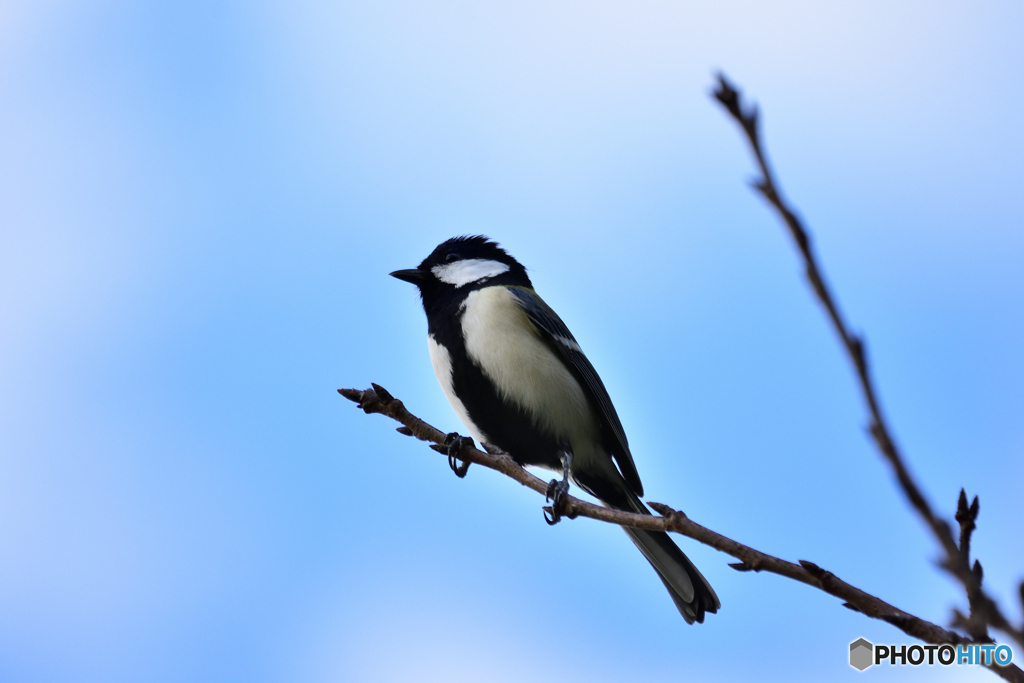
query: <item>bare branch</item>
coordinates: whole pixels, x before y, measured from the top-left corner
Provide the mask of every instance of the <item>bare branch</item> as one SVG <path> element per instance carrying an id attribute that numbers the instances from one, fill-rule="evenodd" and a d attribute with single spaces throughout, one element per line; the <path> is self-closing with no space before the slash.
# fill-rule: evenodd
<path id="1" fill-rule="evenodd" d="M 983 641 L 988 638 L 986 624 L 1005 632 L 1024 648 L 1024 628 L 1015 628 L 1004 616 L 996 603 L 982 589 L 982 574 L 979 562 L 972 569 L 969 559 L 970 539 L 978 509 L 977 498 L 969 509 L 966 504 L 966 494 L 960 492 L 964 521 L 958 511 L 957 520 L 961 522 L 961 546 L 957 544 L 948 521 L 936 514 L 909 471 L 882 412 L 876 389 L 870 374 L 864 340 L 851 332 L 825 279 L 812 247 L 810 236 L 795 212 L 785 200 L 767 160 L 758 128 L 758 114 L 755 106 L 744 106 L 740 92 L 720 73 L 714 96 L 742 128 L 762 176 L 753 182 L 754 187 L 780 216 L 794 240 L 803 259 L 808 280 L 815 294 L 822 304 L 854 367 L 870 416 L 869 430 L 879 450 L 891 466 L 905 496 L 930 529 L 944 551 L 945 557 L 942 566 L 959 580 L 964 587 L 971 609 L 971 617 L 955 619 L 975 638 Z"/>
<path id="2" fill-rule="evenodd" d="M 843 606 L 873 618 L 888 622 L 910 636 L 931 644 L 968 644 L 972 640 L 899 609 L 879 598 L 849 584 L 811 562 L 803 560 L 793 563 L 767 554 L 740 543 L 696 523 L 681 512 L 661 503 L 647 502 L 661 517 L 613 510 L 567 495 L 562 516 L 570 518 L 585 517 L 624 526 L 655 531 L 675 532 L 691 538 L 740 560 L 730 566 L 740 571 L 765 571 L 787 577 L 819 589 L 844 601 Z M 450 456 L 450 437 L 409 412 L 403 403 L 377 384 L 372 384 L 372 388 L 364 390 L 338 389 L 339 393 L 355 403 L 366 413 L 380 413 L 402 423 L 397 432 L 430 442 L 432 449 Z M 457 450 L 456 457 L 466 463 L 475 463 L 502 473 L 543 496 L 549 484 L 521 467 L 507 454 L 485 444 L 486 452 L 464 445 Z M 1024 671 L 1012 664 L 1004 667 L 994 665 L 987 667 L 1008 681 L 1024 683 Z"/>
<path id="3" fill-rule="evenodd" d="M 968 633 L 966 637 L 901 610 L 877 597 L 851 585 L 806 559 L 793 563 L 758 551 L 699 525 L 680 511 L 659 503 L 648 503 L 661 517 L 612 510 L 566 495 L 562 515 L 571 518 L 581 516 L 629 527 L 680 533 L 736 558 L 740 561 L 728 565 L 740 572 L 767 571 L 810 585 L 843 600 L 843 606 L 872 618 L 886 621 L 905 633 L 932 645 L 990 643 L 989 626 L 1006 633 L 1024 647 L 1024 627 L 1014 627 L 983 589 L 983 571 L 979 560 L 971 565 L 970 546 L 979 510 L 978 497 L 968 506 L 966 492 L 961 490 L 955 518 L 960 527 L 959 544 L 948 521 L 935 513 L 909 471 L 884 416 L 869 369 L 864 339 L 851 332 L 825 279 L 813 249 L 810 236 L 797 215 L 783 197 L 762 146 L 756 106 L 745 106 L 739 92 L 721 74 L 714 96 L 743 129 L 761 174 L 751 185 L 781 217 L 802 256 L 808 282 L 824 308 L 854 368 L 870 416 L 869 433 L 893 471 L 907 500 L 928 526 L 946 554 L 942 566 L 962 583 L 971 609 L 968 617 L 954 610 L 953 625 Z M 463 477 L 472 462 L 502 473 L 543 495 L 549 485 L 520 467 L 509 455 L 484 443 L 485 452 L 474 447 L 471 440 L 445 434 L 415 416 L 376 383 L 368 390 L 338 389 L 341 394 L 358 404 L 367 413 L 382 413 L 402 423 L 397 432 L 431 442 L 431 448 L 448 455 L 449 465 L 458 476 Z M 1024 671 L 1012 664 L 1006 667 L 986 666 L 1006 680 L 1024 683 Z M 1018 589 L 1024 606 L 1024 582 Z"/>

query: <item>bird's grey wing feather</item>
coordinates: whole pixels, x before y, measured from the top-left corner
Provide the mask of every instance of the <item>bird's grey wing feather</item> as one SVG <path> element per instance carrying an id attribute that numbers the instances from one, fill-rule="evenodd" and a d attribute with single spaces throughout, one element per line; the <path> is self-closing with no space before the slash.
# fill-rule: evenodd
<path id="1" fill-rule="evenodd" d="M 599 412 L 606 441 L 623 477 L 636 496 L 643 496 L 643 488 L 629 449 L 625 434 L 612 402 L 598 374 L 584 354 L 569 329 L 554 311 L 531 289 L 510 286 L 509 290 L 513 293 L 531 321 L 551 348 L 559 355 L 584 388 L 594 406 Z"/>

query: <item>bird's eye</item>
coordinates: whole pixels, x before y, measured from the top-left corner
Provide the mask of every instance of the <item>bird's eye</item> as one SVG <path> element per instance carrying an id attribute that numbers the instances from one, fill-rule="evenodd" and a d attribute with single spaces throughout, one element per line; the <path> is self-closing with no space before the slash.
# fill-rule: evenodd
<path id="1" fill-rule="evenodd" d="M 449 252 L 445 257 L 445 261 L 449 263 L 459 260 L 459 255 L 453 252 Z"/>

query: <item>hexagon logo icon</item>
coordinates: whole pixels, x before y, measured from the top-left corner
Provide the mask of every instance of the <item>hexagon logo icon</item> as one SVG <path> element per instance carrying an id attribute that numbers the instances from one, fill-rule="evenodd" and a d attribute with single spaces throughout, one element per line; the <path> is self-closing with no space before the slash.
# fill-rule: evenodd
<path id="1" fill-rule="evenodd" d="M 860 671 L 863 671 L 873 665 L 874 645 L 862 637 L 850 644 L 849 662 L 851 666 Z"/>

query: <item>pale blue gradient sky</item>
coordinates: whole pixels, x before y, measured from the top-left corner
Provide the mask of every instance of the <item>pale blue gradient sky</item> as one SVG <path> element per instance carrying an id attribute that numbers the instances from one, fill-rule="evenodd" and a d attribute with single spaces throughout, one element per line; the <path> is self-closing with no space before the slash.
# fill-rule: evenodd
<path id="1" fill-rule="evenodd" d="M 0 4 L 0 680 L 26 682 L 247 681 L 854 680 L 845 658 L 849 641 L 906 642 L 896 629 L 843 610 L 838 601 L 778 577 L 738 574 L 714 550 L 679 541 L 720 593 L 724 608 L 701 627 L 686 627 L 651 570 L 619 530 L 585 520 L 545 526 L 538 497 L 479 467 L 458 481 L 441 458 L 337 397 L 335 388 L 381 383 L 442 430 L 459 428 L 429 368 L 422 311 L 412 289 L 385 274 L 415 264 L 446 236 L 483 231 L 529 266 L 537 288 L 570 325 L 608 385 L 632 444 L 649 499 L 677 505 L 701 523 L 787 559 L 809 559 L 921 616 L 943 623 L 963 598 L 933 564 L 938 550 L 906 507 L 864 434 L 865 414 L 849 369 L 804 282 L 787 237 L 746 186 L 751 164 L 737 133 L 707 96 L 715 69 L 724 69 L 762 105 L 769 147 L 785 189 L 805 215 L 846 314 L 866 334 L 883 401 L 912 467 L 938 507 L 950 514 L 960 485 L 983 499 L 976 544 L 990 587 L 1017 619 L 1024 470 L 1024 131 L 1017 120 L 1024 107 L 1024 10 L 1015 2 L 582 3 L 64 2 Z M 984 671 L 875 670 L 878 680 L 994 680 Z"/>

